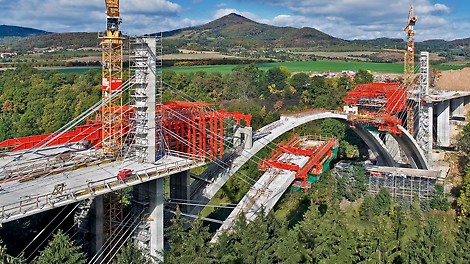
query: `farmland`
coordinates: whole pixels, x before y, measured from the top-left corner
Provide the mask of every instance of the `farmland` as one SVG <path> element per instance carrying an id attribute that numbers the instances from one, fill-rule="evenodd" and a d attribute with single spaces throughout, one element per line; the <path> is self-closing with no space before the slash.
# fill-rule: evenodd
<path id="1" fill-rule="evenodd" d="M 289 71 L 294 72 L 329 72 L 327 71 L 337 72 L 345 70 L 357 71 L 361 69 L 369 70 L 373 72 L 384 73 L 403 73 L 403 64 L 383 63 L 359 62 L 324 61 L 311 61 L 309 62 L 285 62 L 267 63 L 255 64 L 262 70 L 266 70 L 270 68 L 283 66 L 288 68 Z M 185 73 L 203 71 L 210 73 L 218 72 L 224 74 L 231 72 L 237 65 L 210 65 L 208 66 L 176 67 L 166 68 L 179 73 Z M 446 66 L 436 65 L 435 68 L 441 70 L 462 69 L 464 66 Z"/>

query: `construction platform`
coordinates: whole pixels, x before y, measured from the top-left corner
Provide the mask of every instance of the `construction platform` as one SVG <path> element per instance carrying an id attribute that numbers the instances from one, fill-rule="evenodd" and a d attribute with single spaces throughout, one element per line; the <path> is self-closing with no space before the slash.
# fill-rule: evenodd
<path id="1" fill-rule="evenodd" d="M 0 224 L 14 220 L 58 207 L 87 199 L 91 199 L 97 196 L 164 177 L 183 171 L 205 165 L 207 163 L 198 159 L 193 159 L 182 153 L 170 152 L 153 164 L 147 163 L 139 163 L 133 160 L 126 159 L 115 161 L 102 161 L 91 164 L 87 164 L 82 167 L 76 169 L 64 170 L 53 175 L 33 179 L 20 182 L 16 180 L 5 182 L 1 185 L 0 196 Z M 122 170 L 129 170 L 132 172 L 124 178 L 118 176 Z M 4 162 L 10 159 L 7 157 Z"/>
<path id="2" fill-rule="evenodd" d="M 336 155 L 336 151 L 338 147 L 337 142 L 334 138 L 312 137 L 306 137 L 300 138 L 296 137 L 283 144 L 279 144 L 279 150 L 272 153 L 270 158 L 265 160 L 259 164 L 261 170 L 266 171 L 257 182 L 252 186 L 248 192 L 237 205 L 221 226 L 214 236 L 212 241 L 216 241 L 222 232 L 230 229 L 241 214 L 244 214 L 247 221 L 253 221 L 262 211 L 266 214 L 270 212 L 286 190 L 290 187 L 293 182 L 296 189 L 311 187 L 305 185 L 309 178 L 314 174 L 317 176 L 325 171 L 331 161 Z"/>

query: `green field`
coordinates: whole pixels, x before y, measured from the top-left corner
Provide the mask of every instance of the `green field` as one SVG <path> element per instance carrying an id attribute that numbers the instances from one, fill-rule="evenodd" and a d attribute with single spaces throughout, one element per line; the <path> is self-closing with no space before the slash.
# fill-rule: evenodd
<path id="1" fill-rule="evenodd" d="M 294 72 L 339 72 L 345 70 L 349 70 L 357 72 L 358 70 L 363 69 L 381 73 L 403 73 L 403 64 L 383 63 L 359 62 L 322 61 L 312 61 L 310 62 L 290 62 L 266 63 L 256 64 L 260 69 L 265 70 L 275 67 L 283 66 L 287 67 L 289 71 Z M 224 74 L 231 72 L 237 65 L 213 65 L 209 66 L 199 66 L 165 68 L 180 73 L 185 73 L 201 71 L 205 71 L 208 73 L 218 72 Z M 444 70 L 457 69 L 462 69 L 464 66 L 446 66 L 437 65 L 433 68 Z"/>
<path id="2" fill-rule="evenodd" d="M 96 70 L 101 71 L 101 67 L 60 67 L 56 68 L 42 68 L 39 70 L 53 71 L 57 71 L 63 73 L 71 73 L 82 74 L 90 70 Z"/>
<path id="3" fill-rule="evenodd" d="M 357 71 L 361 69 L 369 70 L 373 72 L 384 73 L 403 73 L 403 64 L 381 63 L 359 62 L 322 61 L 313 61 L 309 62 L 289 62 L 265 63 L 255 64 L 262 70 L 267 70 L 271 68 L 283 66 L 287 67 L 290 72 L 339 72 L 345 70 Z M 187 73 L 200 71 L 204 71 L 210 74 L 211 73 L 218 72 L 224 74 L 230 73 L 237 65 L 232 64 L 230 65 L 220 65 L 198 66 L 174 67 L 164 68 L 164 70 L 172 70 L 179 73 Z M 64 73 L 72 73 L 81 74 L 89 70 L 102 70 L 98 67 L 72 67 L 68 68 L 64 67 L 62 68 L 40 69 L 43 70 L 55 70 Z M 443 71 L 444 70 L 462 69 L 465 66 L 455 66 L 437 65 L 432 67 Z"/>

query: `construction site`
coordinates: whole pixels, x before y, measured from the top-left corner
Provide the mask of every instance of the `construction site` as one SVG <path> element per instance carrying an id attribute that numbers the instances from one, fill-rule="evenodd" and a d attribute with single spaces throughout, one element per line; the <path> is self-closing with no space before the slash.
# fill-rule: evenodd
<path id="1" fill-rule="evenodd" d="M 283 114 L 280 119 L 255 131 L 251 128 L 252 114 L 221 110 L 214 104 L 189 100 L 163 101 L 164 88 L 185 97 L 183 92 L 162 82 L 162 35 L 130 37 L 130 69 L 123 67 L 124 37 L 120 30 L 121 19 L 119 0 L 106 0 L 106 31 L 99 35 L 102 52 L 102 67 L 101 100 L 57 131 L 53 133 L 9 139 L 1 142 L 0 175 L 1 193 L 0 220 L 2 224 L 66 205 L 75 205 L 75 223 L 79 229 L 81 243 L 88 248 L 92 264 L 113 259 L 127 239 L 133 239 L 140 248 L 156 259 L 162 259 L 157 253 L 165 249 L 164 225 L 169 224 L 168 217 L 176 212 L 176 203 L 184 217 L 195 218 L 232 176 L 246 163 L 255 157 L 262 176 L 258 180 L 246 175 L 245 181 L 251 182 L 250 190 L 235 207 L 227 219 L 218 222 L 221 226 L 212 238 L 214 243 L 223 232 L 231 229 L 234 222 L 244 213 L 246 221 L 252 221 L 261 211 L 268 213 L 287 190 L 307 192 L 336 159 L 340 143 L 336 138 L 310 135 L 292 137 L 270 149 L 271 154 L 261 159 L 255 155 L 279 137 L 297 127 L 317 120 L 334 119 L 346 124 L 369 146 L 372 163 L 365 167 L 369 193 L 376 194 L 382 188 L 388 189 L 394 200 L 428 201 L 434 192 L 436 183 L 445 184 L 449 167 L 438 158 L 443 149 L 453 149 L 451 130 L 466 122 L 466 108 L 470 101 L 470 93 L 430 89 L 429 52 L 419 53 L 419 63 L 415 64 L 414 28 L 417 18 L 410 7 L 408 20 L 404 30 L 408 39 L 404 51 L 404 75 L 402 83 L 381 83 L 359 84 L 344 96 L 343 111 L 312 109 L 299 113 Z M 133 192 L 132 213 L 124 213 L 123 192 L 131 187 Z M 124 92 L 130 92 L 131 104 L 122 103 Z M 202 167 L 204 171 L 197 175 L 190 170 Z M 122 76 L 129 69 L 129 79 Z"/>

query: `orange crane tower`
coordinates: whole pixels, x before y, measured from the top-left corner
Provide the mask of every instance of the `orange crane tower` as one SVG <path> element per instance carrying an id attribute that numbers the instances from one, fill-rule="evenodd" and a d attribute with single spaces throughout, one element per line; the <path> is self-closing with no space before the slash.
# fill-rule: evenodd
<path id="1" fill-rule="evenodd" d="M 106 32 L 100 36 L 101 40 L 102 54 L 102 96 L 103 104 L 101 109 L 102 127 L 102 153 L 103 157 L 115 159 L 122 147 L 122 133 L 123 128 L 122 111 L 122 97 L 121 93 L 122 87 L 122 74 L 123 64 L 122 60 L 123 54 L 123 38 L 119 29 L 121 21 L 119 10 L 119 0 L 105 0 L 106 4 L 107 24 Z"/>

